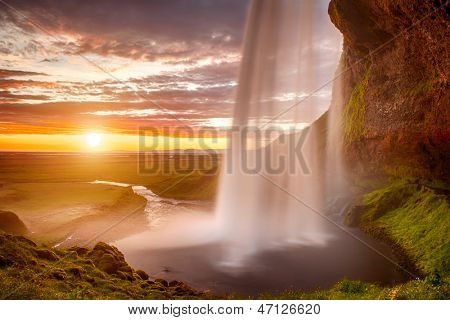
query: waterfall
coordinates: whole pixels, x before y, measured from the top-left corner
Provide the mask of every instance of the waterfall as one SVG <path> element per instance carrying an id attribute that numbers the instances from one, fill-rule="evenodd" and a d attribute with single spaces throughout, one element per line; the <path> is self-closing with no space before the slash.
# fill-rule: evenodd
<path id="1" fill-rule="evenodd" d="M 327 117 L 321 116 L 330 105 L 331 83 L 326 86 L 320 86 L 333 76 L 340 54 L 340 35 L 330 23 L 327 13 L 328 1 L 306 0 L 266 0 L 253 1 L 247 22 L 235 107 L 233 127 L 230 134 L 229 145 L 225 158 L 215 216 L 224 251 L 223 264 L 241 266 L 246 258 L 260 251 L 288 245 L 324 245 L 330 239 L 323 227 L 325 222 L 322 216 L 325 202 L 341 188 L 343 174 L 341 157 L 340 110 L 329 110 Z"/>

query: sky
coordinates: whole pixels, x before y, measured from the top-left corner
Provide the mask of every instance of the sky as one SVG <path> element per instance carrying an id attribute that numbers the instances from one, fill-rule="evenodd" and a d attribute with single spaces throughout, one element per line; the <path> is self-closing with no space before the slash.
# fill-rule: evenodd
<path id="1" fill-rule="evenodd" d="M 92 133 L 101 135 L 102 144 L 94 147 L 96 151 L 136 150 L 138 143 L 136 136 L 139 127 L 159 128 L 159 132 L 167 132 L 163 129 L 178 126 L 189 127 L 191 131 L 177 134 L 193 138 L 188 143 L 183 138 L 177 148 L 197 148 L 198 144 L 196 130 L 200 128 L 222 128 L 230 125 L 241 55 L 241 48 L 249 0 L 180 0 L 124 1 L 106 0 L 84 1 L 28 0 L 1 0 L 0 5 L 0 150 L 43 151 L 90 151 L 93 146 L 88 140 Z M 210 140 L 210 148 L 223 148 L 227 142 L 222 138 Z"/>

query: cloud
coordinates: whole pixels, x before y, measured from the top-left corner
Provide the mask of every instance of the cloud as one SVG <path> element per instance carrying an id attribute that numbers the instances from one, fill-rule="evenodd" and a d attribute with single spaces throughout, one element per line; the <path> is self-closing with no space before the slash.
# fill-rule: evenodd
<path id="1" fill-rule="evenodd" d="M 202 109 L 195 106 L 190 106 L 185 103 L 178 105 L 166 105 L 170 110 L 157 108 L 148 102 L 133 103 L 105 102 L 52 102 L 31 104 L 27 103 L 4 103 L 0 102 L 0 120 L 12 123 L 1 133 L 16 133 L 18 127 L 29 126 L 34 126 L 44 133 L 57 133 L 63 130 L 69 133 L 77 133 L 94 128 L 109 132 L 136 133 L 139 127 L 146 126 L 162 127 L 183 125 L 192 126 L 199 126 L 208 124 L 210 118 L 226 118 L 230 116 L 231 110 L 216 108 L 207 106 Z"/>
<path id="2" fill-rule="evenodd" d="M 248 0 L 231 0 L 117 1 L 67 2 L 47 0 L 9 0 L 10 4 L 41 27 L 56 37 L 56 39 L 35 27 L 27 20 L 8 8 L 0 13 L 0 47 L 5 49 L 4 60 L 8 62 L 9 73 L 0 74 L 0 90 L 4 91 L 4 102 L 19 104 L 20 100 L 14 100 L 11 95 L 49 99 L 56 105 L 38 104 L 28 99 L 35 104 L 30 109 L 24 104 L 16 110 L 18 119 L 27 118 L 31 111 L 37 118 L 46 116 L 96 118 L 95 112 L 123 112 L 109 116 L 116 121 L 134 117 L 122 110 L 154 108 L 154 103 L 161 105 L 172 113 L 181 113 L 194 109 L 218 117 L 229 116 L 235 87 L 240 57 L 240 47 Z M 100 72 L 81 59 L 78 54 L 88 56 L 90 60 L 111 72 L 115 72 L 122 81 L 118 81 Z M 48 81 L 34 80 L 30 77 L 47 75 L 39 72 L 29 72 L 17 66 L 31 66 L 34 71 L 44 70 L 51 74 Z M 153 115 L 133 110 L 135 118 L 148 118 Z M 100 77 L 93 77 L 85 71 L 96 73 Z M 69 103 L 75 112 L 66 109 Z M 147 61 L 159 63 L 156 67 Z M 79 101 L 83 106 L 76 104 L 70 101 Z M 111 106 L 106 111 L 103 106 Z M 18 78 L 27 75 L 28 79 Z"/>
<path id="3" fill-rule="evenodd" d="M 38 72 L 22 71 L 18 70 L 0 69 L 0 79 L 3 78 L 8 78 L 18 76 L 44 76 L 48 74 Z"/>
<path id="4" fill-rule="evenodd" d="M 59 84 L 54 82 L 39 81 L 29 80 L 6 79 L 0 79 L 0 88 L 8 89 L 9 88 L 18 88 L 33 87 L 50 88 L 54 88 L 59 86 Z"/>
<path id="5" fill-rule="evenodd" d="M 45 58 L 40 61 L 38 62 L 43 63 L 49 63 L 58 62 L 59 60 L 59 58 Z"/>
<path id="6" fill-rule="evenodd" d="M 212 54 L 220 55 L 239 50 L 249 0 L 206 0 L 138 1 L 100 0 L 80 3 L 80 2 L 48 0 L 9 0 L 10 4 L 58 39 L 54 44 L 67 54 L 97 54 L 103 56 L 114 56 L 151 61 L 160 60 L 183 63 L 197 61 Z M 42 33 L 42 31 L 34 29 L 30 23 L 17 15 L 14 11 L 6 8 L 3 20 L 28 33 Z"/>
<path id="7" fill-rule="evenodd" d="M 3 126 L 2 133 L 16 132 L 20 129 L 46 133 L 65 132 L 74 133 L 90 128 L 133 133 L 141 126 L 159 126 L 180 125 L 174 118 L 193 126 L 227 126 L 231 118 L 240 61 L 240 50 L 247 8 L 250 0 L 138 0 L 130 1 L 108 0 L 83 1 L 31 0 L 8 0 L 10 4 L 52 35 L 35 28 L 29 21 L 0 4 L 0 57 L 4 69 L 0 69 L 0 121 L 9 122 L 7 127 Z M 299 90 L 298 83 L 309 77 L 300 77 L 294 65 L 284 57 L 297 55 L 298 29 L 294 34 L 286 33 L 281 40 L 291 45 L 283 50 L 277 67 L 286 74 L 275 85 L 286 90 L 275 93 L 273 98 L 281 108 L 287 108 L 311 90 Z M 321 52 L 317 85 L 329 79 L 330 68 L 341 45 L 322 37 L 313 43 Z M 314 104 L 323 105 L 325 98 L 315 95 L 295 110 L 304 121 L 310 121 Z M 83 57 L 112 73 L 113 78 L 97 69 Z M 310 60 L 298 63 L 300 73 L 306 71 Z M 325 28 L 320 34 L 331 34 Z M 318 18 L 318 26 L 326 25 Z M 258 107 L 266 108 L 264 100 Z"/>
<path id="8" fill-rule="evenodd" d="M 14 102 L 22 100 L 41 100 L 41 101 L 45 100 L 49 100 L 49 97 L 44 95 L 32 95 L 18 94 L 14 94 L 8 91 L 0 91 L 0 101 L 5 100 L 10 101 L 14 101 Z"/>
<path id="9" fill-rule="evenodd" d="M 168 110 L 149 108 L 144 109 L 137 109 L 115 110 L 106 110 L 87 112 L 81 113 L 84 114 L 99 116 L 118 116 L 141 117 L 145 117 L 157 115 L 177 114 L 194 113 L 199 113 L 191 110 L 190 110 L 177 113 L 173 111 Z"/>

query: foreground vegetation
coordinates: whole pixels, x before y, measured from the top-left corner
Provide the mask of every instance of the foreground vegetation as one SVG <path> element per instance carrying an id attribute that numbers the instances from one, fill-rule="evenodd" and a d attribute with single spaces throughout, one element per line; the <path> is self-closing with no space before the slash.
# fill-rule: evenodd
<path id="1" fill-rule="evenodd" d="M 390 287 L 384 287 L 360 281 L 350 280 L 345 279 L 339 282 L 329 289 L 321 289 L 310 292 L 306 292 L 299 290 L 292 290 L 286 291 L 280 294 L 264 294 L 259 296 L 260 299 L 274 299 L 293 300 L 297 299 L 314 300 L 377 300 L 381 299 L 385 300 L 396 299 L 402 300 L 407 299 L 417 300 L 424 299 L 432 300 L 441 299 L 448 299 L 450 294 L 449 279 L 444 279 L 438 274 L 418 280 L 413 280 L 406 283 L 397 285 Z"/>
<path id="2" fill-rule="evenodd" d="M 450 266 L 450 219 L 449 188 L 447 184 L 409 179 L 395 180 L 387 185 L 364 195 L 361 203 L 354 206 L 347 217 L 347 222 L 352 225 L 358 226 L 364 231 L 376 237 L 393 245 L 411 260 L 419 272 L 425 275 L 436 273 L 449 276 Z"/>
<path id="3" fill-rule="evenodd" d="M 22 236 L 16 236 L 0 232 L 0 299 L 187 299 L 210 298 L 209 294 L 194 290 L 182 282 L 174 281 L 169 283 L 162 279 L 149 279 L 149 275 L 142 271 L 132 269 L 126 262 L 123 256 L 116 248 L 100 242 L 92 249 L 74 247 L 64 250 L 58 250 L 38 245 Z"/>

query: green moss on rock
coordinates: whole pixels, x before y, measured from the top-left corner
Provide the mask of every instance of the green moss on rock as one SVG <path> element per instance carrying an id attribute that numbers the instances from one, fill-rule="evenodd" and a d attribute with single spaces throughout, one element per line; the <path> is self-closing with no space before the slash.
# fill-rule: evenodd
<path id="1" fill-rule="evenodd" d="M 361 80 L 356 84 L 354 88 L 347 104 L 345 105 L 343 113 L 343 127 L 344 143 L 349 144 L 354 141 L 358 140 L 364 135 L 365 119 L 366 105 L 366 101 L 365 97 L 370 75 L 370 68 L 367 68 L 367 70 L 364 74 Z"/>
<path id="2" fill-rule="evenodd" d="M 363 205 L 357 206 L 358 211 L 350 214 L 359 216 L 358 223 L 361 229 L 375 236 L 388 239 L 404 250 L 422 272 L 426 274 L 441 273 L 448 275 L 450 271 L 450 243 L 449 239 L 450 231 L 449 215 L 450 207 L 448 196 L 450 192 L 449 186 L 441 183 L 432 183 L 415 180 L 404 179 L 395 181 L 384 187 L 375 190 L 365 195 L 363 199 Z M 351 221 L 355 221 L 356 217 L 352 217 Z"/>

